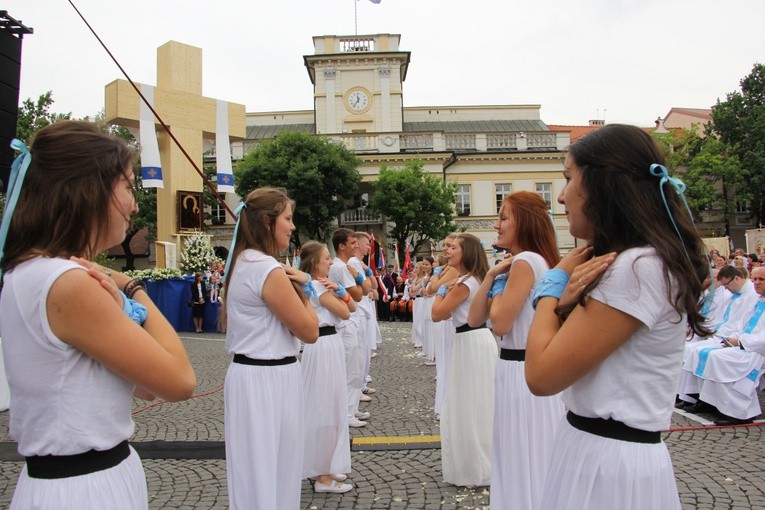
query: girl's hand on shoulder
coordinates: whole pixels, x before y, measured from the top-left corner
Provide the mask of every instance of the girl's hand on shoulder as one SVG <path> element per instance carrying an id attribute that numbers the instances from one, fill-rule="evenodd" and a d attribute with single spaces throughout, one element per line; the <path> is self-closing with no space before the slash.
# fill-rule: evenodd
<path id="1" fill-rule="evenodd" d="M 616 260 L 616 253 L 612 252 L 607 254 L 591 258 L 576 266 L 570 274 L 570 279 L 559 301 L 559 307 L 564 307 L 575 304 L 580 298 L 582 294 L 589 285 L 603 274 L 607 269 Z"/>
<path id="2" fill-rule="evenodd" d="M 358 276 L 359 273 L 358 272 L 352 265 L 348 264 L 346 264 L 346 266 L 354 279 Z"/>
<path id="3" fill-rule="evenodd" d="M 514 259 L 514 255 L 506 252 L 505 257 L 502 261 L 497 263 L 489 269 L 486 276 L 492 279 L 496 278 L 499 274 L 507 273 L 510 269 L 511 266 Z"/>
<path id="4" fill-rule="evenodd" d="M 290 266 L 282 263 L 281 265 L 285 271 L 289 279 L 298 283 L 302 285 L 306 283 L 310 280 L 310 276 L 308 274 Z"/>
<path id="5" fill-rule="evenodd" d="M 120 293 L 120 289 L 115 281 L 112 277 L 112 271 L 95 263 L 80 257 L 74 257 L 74 256 L 69 259 L 86 268 L 88 274 L 100 284 L 102 288 L 108 291 L 117 304 L 121 307 L 123 306 L 123 299 Z"/>
<path id="6" fill-rule="evenodd" d="M 322 277 L 318 277 L 317 279 L 323 286 L 329 290 L 335 292 L 338 288 L 338 284 L 332 281 L 327 278 Z"/>

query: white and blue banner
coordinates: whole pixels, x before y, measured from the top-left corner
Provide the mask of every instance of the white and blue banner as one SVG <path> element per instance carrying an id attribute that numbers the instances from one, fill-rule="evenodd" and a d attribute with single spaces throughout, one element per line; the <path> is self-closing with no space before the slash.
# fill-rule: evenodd
<path id="1" fill-rule="evenodd" d="M 155 121 L 153 113 L 145 103 L 140 101 L 139 133 L 141 152 L 141 168 L 142 186 L 145 188 L 163 188 L 163 181 L 160 156 L 155 125 Z M 146 84 L 141 84 L 141 93 L 152 106 L 154 106 L 154 87 Z"/>
<path id="2" fill-rule="evenodd" d="M 231 152 L 229 136 L 228 113 L 228 105 L 227 101 L 217 100 L 216 125 L 216 155 L 217 177 L 217 191 L 220 193 L 235 192 L 231 158 Z"/>

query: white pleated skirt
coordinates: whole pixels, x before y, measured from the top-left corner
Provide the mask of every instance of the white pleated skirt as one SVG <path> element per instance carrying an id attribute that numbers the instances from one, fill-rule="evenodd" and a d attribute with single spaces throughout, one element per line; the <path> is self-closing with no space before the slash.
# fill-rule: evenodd
<path id="1" fill-rule="evenodd" d="M 263 510 L 282 509 L 287 510 L 298 509 L 300 504 L 303 461 L 304 423 L 301 366 L 298 362 L 287 365 L 275 366 L 251 366 L 231 362 L 225 379 L 224 402 L 226 461 L 229 503 L 231 509 Z"/>
<path id="2" fill-rule="evenodd" d="M 557 432 L 550 469 L 547 476 L 541 506 L 542 510 L 616 509 L 623 510 L 677 510 L 681 508 L 671 460 L 666 445 L 662 442 L 655 444 L 636 443 L 601 437 L 572 427 L 564 417 Z"/>
<path id="3" fill-rule="evenodd" d="M 435 413 L 440 415 L 445 395 L 447 391 L 449 368 L 451 361 L 451 353 L 455 332 L 452 319 L 450 318 L 440 322 L 434 323 L 436 327 L 436 336 L 433 343 L 436 347 L 436 378 Z"/>
<path id="4" fill-rule="evenodd" d="M 423 315 L 424 317 L 422 331 L 422 351 L 427 360 L 434 360 L 434 344 L 436 337 L 435 331 L 440 326 L 432 321 L 432 310 L 434 299 L 433 297 L 423 298 Z"/>
<path id="5" fill-rule="evenodd" d="M 28 477 L 26 465 L 20 474 L 10 507 L 11 510 L 48 510 L 52 509 L 67 510 L 96 510 L 107 509 L 144 510 L 148 508 L 148 499 L 145 475 L 139 456 L 131 446 L 130 455 L 118 465 L 108 469 L 84 475 L 58 479 L 41 479 Z"/>
<path id="6" fill-rule="evenodd" d="M 525 380 L 525 362 L 501 360 L 497 361 L 495 381 L 495 395 L 490 497 L 492 510 L 538 509 L 541 500 L 553 450 L 553 445 L 557 429 L 565 412 L 561 396 L 535 397 L 529 390 Z"/>
<path id="7" fill-rule="evenodd" d="M 302 477 L 307 478 L 327 474 L 351 473 L 350 443 L 348 426 L 344 344 L 340 334 L 321 336 L 316 343 L 305 345 L 301 362 L 303 381 L 303 397 L 305 413 L 304 459 Z"/>
<path id="8" fill-rule="evenodd" d="M 423 306 L 424 298 L 415 298 L 413 303 L 412 322 L 412 342 L 416 348 L 422 347 L 422 331 L 424 318 L 423 313 Z"/>
<path id="9" fill-rule="evenodd" d="M 448 389 L 443 403 L 440 421 L 443 475 L 445 481 L 460 486 L 489 486 L 491 474 L 491 453 L 494 395 L 494 379 L 497 356 L 497 347 L 493 336 L 489 330 L 484 328 L 455 335 L 449 372 Z"/>

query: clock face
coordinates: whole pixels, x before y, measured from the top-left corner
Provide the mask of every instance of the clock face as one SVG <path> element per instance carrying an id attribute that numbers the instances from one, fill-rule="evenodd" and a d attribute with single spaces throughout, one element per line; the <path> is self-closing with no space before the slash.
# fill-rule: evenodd
<path id="1" fill-rule="evenodd" d="M 366 92 L 362 90 L 354 90 L 348 95 L 347 99 L 348 105 L 351 110 L 355 112 L 363 112 L 367 110 L 369 106 L 369 98 Z"/>

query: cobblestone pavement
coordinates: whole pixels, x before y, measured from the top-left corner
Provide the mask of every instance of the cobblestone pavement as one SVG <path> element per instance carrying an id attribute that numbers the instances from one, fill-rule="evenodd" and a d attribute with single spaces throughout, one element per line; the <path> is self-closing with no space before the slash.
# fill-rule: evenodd
<path id="1" fill-rule="evenodd" d="M 762 426 L 730 428 L 702 428 L 698 417 L 674 413 L 672 425 L 673 431 L 663 434 L 672 456 L 683 509 L 765 509 L 765 446 Z M 353 473 L 349 479 L 356 489 L 344 495 L 315 494 L 307 482 L 303 482 L 302 505 L 305 509 L 471 509 L 489 508 L 489 489 L 455 487 L 441 480 L 440 449 L 434 449 L 354 451 L 352 455 Z M 369 404 L 362 404 L 362 409 L 373 413 L 368 427 L 351 430 L 352 437 L 409 436 L 439 435 L 438 421 L 434 417 L 435 368 L 425 366 L 415 355 L 410 341 L 411 329 L 409 323 L 381 323 L 384 341 L 372 363 L 373 386 L 378 390 Z M 197 373 L 198 385 L 196 396 L 186 402 L 152 404 L 136 400 L 134 415 L 137 428 L 132 441 L 138 444 L 154 440 L 191 442 L 195 445 L 219 445 L 223 438 L 223 382 L 229 359 L 224 349 L 223 335 L 202 335 L 184 334 L 184 340 Z M 192 452 L 191 458 L 175 459 L 143 457 L 151 508 L 218 509 L 227 508 L 225 461 L 220 458 L 207 459 L 195 458 Z M 1 460 L 0 465 L 0 508 L 8 507 L 22 463 L 17 460 Z M 7 451 L 14 449 L 8 437 L 8 412 L 0 413 L 0 446 L 4 447 L 2 459 L 9 459 Z M 692 430 L 673 430 L 686 427 Z"/>

